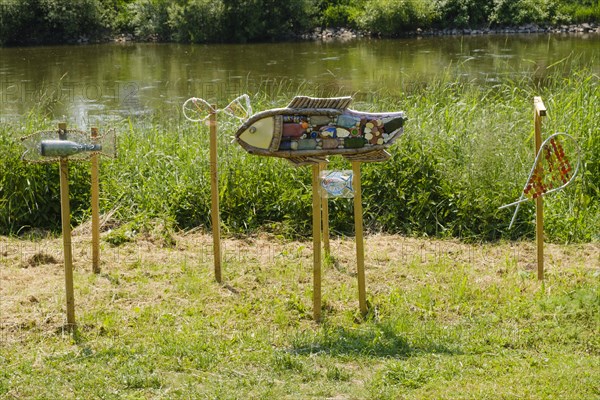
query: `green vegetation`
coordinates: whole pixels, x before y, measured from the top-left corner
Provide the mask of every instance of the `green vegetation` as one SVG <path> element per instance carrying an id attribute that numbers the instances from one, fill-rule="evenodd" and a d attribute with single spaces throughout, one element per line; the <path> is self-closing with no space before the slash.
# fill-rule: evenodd
<path id="1" fill-rule="evenodd" d="M 0 44 L 15 44 L 60 43 L 76 39 L 80 36 L 101 35 L 108 27 L 105 23 L 105 15 L 102 11 L 102 6 L 98 0 L 83 0 L 73 1 L 61 0 L 55 1 L 21 0 L 19 1 L 6 1 L 0 2 Z"/>
<path id="2" fill-rule="evenodd" d="M 569 16 L 573 22 L 600 21 L 600 1 L 594 0 L 565 0 L 567 1 L 562 1 L 558 4 L 557 9 L 560 14 Z"/>
<path id="3" fill-rule="evenodd" d="M 73 42 L 83 36 L 91 39 L 126 33 L 134 34 L 141 39 L 152 38 L 160 40 L 196 43 L 230 41 L 238 42 L 279 40 L 288 38 L 319 26 L 330 27 L 342 26 L 390 36 L 418 28 L 445 27 L 478 27 L 512 25 L 528 23 L 551 24 L 600 21 L 600 0 L 437 0 L 431 1 L 411 0 L 291 0 L 283 2 L 272 0 L 81 0 L 4 0 L 0 5 L 0 43 L 8 45 Z"/>
<path id="4" fill-rule="evenodd" d="M 225 241 L 224 286 L 213 282 L 210 236 L 195 235 L 178 236 L 176 248 L 165 248 L 146 240 L 102 249 L 103 273 L 92 275 L 88 261 L 76 256 L 75 281 L 76 318 L 80 328 L 74 336 L 64 333 L 64 281 L 60 255 L 61 239 L 33 241 L 0 238 L 2 297 L 0 320 L 0 396 L 4 399 L 57 399 L 92 398 L 137 399 L 244 398 L 285 399 L 328 398 L 351 399 L 594 399 L 600 396 L 598 377 L 600 360 L 598 269 L 591 268 L 599 254 L 597 245 L 546 246 L 551 262 L 543 285 L 528 265 L 536 250 L 526 243 L 478 246 L 377 235 L 366 238 L 367 289 L 370 312 L 364 320 L 357 313 L 357 293 L 352 240 L 333 240 L 334 262 L 323 270 L 323 323 L 312 322 L 312 255 L 305 243 L 249 238 Z M 90 247 L 80 236 L 75 236 L 76 253 Z M 41 248 L 48 256 L 36 256 Z"/>
<path id="5" fill-rule="evenodd" d="M 375 111 L 404 109 L 409 117 L 405 133 L 391 149 L 392 158 L 383 164 L 364 164 L 362 181 L 365 222 L 367 230 L 422 236 L 455 237 L 473 241 L 533 237 L 533 204 L 522 205 L 515 227 L 506 230 L 513 210 L 498 210 L 499 206 L 518 199 L 532 163 L 532 98 L 541 94 L 550 113 L 544 122 L 544 133 L 567 132 L 576 137 L 581 145 L 582 171 L 574 184 L 563 192 L 548 196 L 545 201 L 545 224 L 547 239 L 554 242 L 583 242 L 599 240 L 600 212 L 600 141 L 596 132 L 600 114 L 597 101 L 600 96 L 600 78 L 583 66 L 573 68 L 567 76 L 560 65 L 577 66 L 577 58 L 572 57 L 549 67 L 543 85 L 531 77 L 483 85 L 447 76 L 407 87 L 401 83 L 381 92 L 357 94 L 354 109 Z M 178 106 L 149 117 L 133 117 L 116 127 L 119 134 L 119 158 L 102 163 L 102 210 L 121 223 L 135 222 L 136 228 L 126 227 L 125 232 L 143 232 L 157 218 L 170 227 L 186 229 L 210 226 L 210 200 L 207 126 L 185 121 Z M 223 117 L 220 128 L 220 196 L 223 230 L 232 233 L 250 233 L 265 230 L 287 237 L 310 235 L 311 209 L 310 168 L 294 168 L 285 160 L 251 156 L 229 141 L 238 124 Z M 37 111 L 20 121 L 2 124 L 0 131 L 0 234 L 15 234 L 33 228 L 59 229 L 58 174 L 56 165 L 26 165 L 20 159 L 18 137 L 37 130 L 53 128 Z M 89 219 L 89 173 L 87 164 L 72 164 L 71 169 L 72 208 L 76 224 Z M 281 83 L 277 92 L 269 96 L 259 90 L 251 95 L 255 111 L 282 106 L 296 93 L 323 96 L 338 95 Z M 330 200 L 330 220 L 333 231 L 339 234 L 352 234 L 352 203 L 344 199 Z M 349 168 L 349 162 L 335 156 L 330 168 Z M 114 242 L 126 241 L 127 235 L 116 235 Z"/>

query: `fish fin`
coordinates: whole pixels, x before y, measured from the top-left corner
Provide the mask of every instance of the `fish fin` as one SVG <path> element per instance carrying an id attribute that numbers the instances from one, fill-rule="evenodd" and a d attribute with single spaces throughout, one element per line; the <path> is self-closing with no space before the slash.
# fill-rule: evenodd
<path id="1" fill-rule="evenodd" d="M 92 144 L 100 144 L 102 150 L 97 152 L 92 152 L 111 158 L 117 158 L 117 137 L 115 128 L 111 128 L 103 134 L 95 138 L 91 137 Z"/>
<path id="2" fill-rule="evenodd" d="M 292 100 L 287 107 L 296 109 L 307 108 L 318 108 L 337 109 L 342 110 L 348 108 L 351 103 L 353 99 L 349 96 L 345 97 L 327 98 L 315 98 L 304 96 L 296 96 Z"/>
<path id="3" fill-rule="evenodd" d="M 313 165 L 314 164 L 325 163 L 329 162 L 327 158 L 326 157 L 312 156 L 298 156 L 294 157 L 291 157 L 286 159 L 290 162 L 295 166 Z"/>
<path id="4" fill-rule="evenodd" d="M 380 150 L 375 150 L 368 152 L 357 154 L 347 155 L 343 156 L 350 161 L 367 162 L 378 162 L 385 161 L 391 157 L 390 153 L 383 149 L 378 149 Z"/>

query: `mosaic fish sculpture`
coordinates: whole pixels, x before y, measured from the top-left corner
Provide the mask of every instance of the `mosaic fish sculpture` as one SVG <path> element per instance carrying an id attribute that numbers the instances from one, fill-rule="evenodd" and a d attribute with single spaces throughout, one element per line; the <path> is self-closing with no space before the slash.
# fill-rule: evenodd
<path id="1" fill-rule="evenodd" d="M 391 156 L 386 150 L 402 133 L 406 117 L 404 112 L 376 113 L 367 113 L 355 111 L 348 108 L 352 101 L 352 97 L 326 98 L 316 98 L 296 96 L 286 108 L 271 109 L 255 114 L 243 123 L 236 133 L 235 140 L 247 151 L 252 154 L 285 158 L 297 166 L 325 162 L 328 155 L 341 155 L 352 161 L 371 162 L 385 161 Z"/>

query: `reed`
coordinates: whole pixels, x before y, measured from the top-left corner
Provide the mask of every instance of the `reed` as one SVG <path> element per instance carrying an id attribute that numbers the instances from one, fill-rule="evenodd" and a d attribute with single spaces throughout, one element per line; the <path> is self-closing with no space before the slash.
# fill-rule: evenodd
<path id="1" fill-rule="evenodd" d="M 533 237 L 533 205 L 525 204 L 512 231 L 507 230 L 512 210 L 498 210 L 498 206 L 518 199 L 532 162 L 532 102 L 534 95 L 542 96 L 549 111 L 543 128 L 546 135 L 561 130 L 577 137 L 582 149 L 582 174 L 570 188 L 546 199 L 546 231 L 551 242 L 599 241 L 600 211 L 600 142 L 597 127 L 600 115 L 596 100 L 600 97 L 600 77 L 584 65 L 567 74 L 566 67 L 559 64 L 549 67 L 543 80 L 527 77 L 487 84 L 455 78 L 459 66 L 435 80 L 409 86 L 401 84 L 378 92 L 358 94 L 353 108 L 377 111 L 404 109 L 409 117 L 404 136 L 391 149 L 393 157 L 386 163 L 365 165 L 363 175 L 365 226 L 369 231 L 458 238 L 474 241 Z M 188 229 L 210 225 L 208 130 L 206 126 L 185 121 L 178 108 L 172 107 L 152 116 L 132 118 L 119 123 L 119 158 L 101 163 L 101 208 L 122 223 L 134 221 L 143 227 L 158 218 L 175 228 Z M 220 201 L 224 231 L 234 234 L 268 230 L 287 237 L 310 235 L 310 171 L 306 168 L 294 168 L 283 160 L 252 156 L 230 142 L 237 125 L 221 117 L 219 131 Z M 57 229 L 59 217 L 56 166 L 24 165 L 19 159 L 18 136 L 52 125 L 35 112 L 19 121 L 5 123 L 0 126 L 0 234 L 15 234 L 27 228 Z M 258 90 L 251 95 L 255 112 L 286 104 L 295 93 L 320 96 L 344 93 L 326 93 L 305 83 L 280 82 L 275 90 Z M 72 207 L 75 221 L 79 223 L 89 218 L 88 165 L 72 165 Z M 330 201 L 331 228 L 335 234 L 352 234 L 352 202 L 340 199 Z M 330 168 L 349 168 L 349 162 L 334 157 Z"/>

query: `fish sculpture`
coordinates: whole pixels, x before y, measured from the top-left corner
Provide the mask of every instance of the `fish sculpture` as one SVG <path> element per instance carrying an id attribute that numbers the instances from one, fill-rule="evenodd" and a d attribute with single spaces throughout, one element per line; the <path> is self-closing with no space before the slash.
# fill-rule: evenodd
<path id="1" fill-rule="evenodd" d="M 340 155 L 352 161 L 371 162 L 385 161 L 391 156 L 386 150 L 402 133 L 406 117 L 404 112 L 370 113 L 355 111 L 348 108 L 353 97 L 315 98 L 297 95 L 286 108 L 272 109 L 257 113 L 246 120 L 236 132 L 235 139 L 248 153 L 253 154 L 285 158 L 296 166 L 326 162 L 329 155 Z"/>
<path id="2" fill-rule="evenodd" d="M 561 190 L 571 184 L 578 173 L 581 163 L 581 151 L 578 143 L 573 136 L 566 133 L 558 132 L 545 139 L 541 144 L 520 197 L 517 201 L 499 207 L 499 209 L 516 206 L 509 227 L 511 229 L 516 219 L 521 203 L 541 197 Z M 564 144 L 569 144 L 570 150 L 574 152 L 576 156 L 576 161 L 574 169 L 565 153 L 565 149 L 558 137 L 565 139 Z"/>
<path id="3" fill-rule="evenodd" d="M 110 130 L 102 136 L 93 137 L 88 133 L 78 130 L 67 130 L 65 131 L 53 130 L 47 131 L 40 131 L 25 137 L 21 138 L 22 144 L 26 149 L 21 158 L 26 161 L 36 163 L 51 162 L 59 159 L 63 157 L 67 157 L 71 160 L 86 160 L 93 154 L 99 154 L 114 158 L 116 154 L 116 135 L 114 130 Z"/>
<path id="4" fill-rule="evenodd" d="M 353 170 L 331 171 L 323 170 L 325 171 L 321 171 L 320 178 L 321 187 L 324 193 L 328 197 L 339 197 L 350 198 L 354 197 L 353 178 Z"/>

